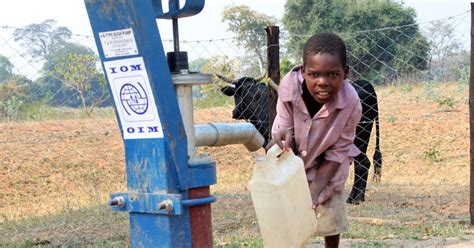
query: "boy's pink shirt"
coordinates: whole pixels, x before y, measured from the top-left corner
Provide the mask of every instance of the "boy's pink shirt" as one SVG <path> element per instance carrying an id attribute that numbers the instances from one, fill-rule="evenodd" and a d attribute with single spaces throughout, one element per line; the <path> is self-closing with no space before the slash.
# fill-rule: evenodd
<path id="1" fill-rule="evenodd" d="M 302 97 L 302 85 L 303 79 L 301 71 L 301 66 L 297 66 L 290 71 L 281 81 L 279 91 L 279 96 L 277 104 L 277 114 L 272 127 L 272 136 L 280 129 L 285 128 L 292 130 L 294 134 L 297 147 L 296 153 L 301 157 L 304 162 L 308 181 L 312 180 L 316 174 L 316 167 L 315 169 L 316 158 L 323 153 L 326 160 L 334 161 L 340 163 L 340 167 L 328 185 L 321 193 L 318 202 L 321 203 L 328 199 L 337 192 L 342 191 L 346 180 L 349 174 L 349 167 L 353 157 L 357 156 L 360 152 L 358 148 L 353 144 L 356 128 L 361 117 L 362 110 L 358 95 L 353 87 L 351 86 L 349 81 L 345 80 L 338 93 L 331 101 L 323 105 L 317 114 L 311 119 Z"/>

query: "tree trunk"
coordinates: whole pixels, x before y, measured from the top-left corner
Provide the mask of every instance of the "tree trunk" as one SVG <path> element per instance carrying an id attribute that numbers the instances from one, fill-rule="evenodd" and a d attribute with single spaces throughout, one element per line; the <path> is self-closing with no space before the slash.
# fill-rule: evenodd
<path id="1" fill-rule="evenodd" d="M 81 98 L 83 110 L 89 117 L 89 113 L 87 109 L 86 101 L 83 90 L 79 91 L 79 93 Z"/>

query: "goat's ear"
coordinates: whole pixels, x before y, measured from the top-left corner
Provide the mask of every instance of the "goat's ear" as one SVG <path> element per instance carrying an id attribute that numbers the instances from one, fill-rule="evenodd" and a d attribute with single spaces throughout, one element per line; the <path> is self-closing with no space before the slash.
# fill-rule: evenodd
<path id="1" fill-rule="evenodd" d="M 235 87 L 231 86 L 226 86 L 222 88 L 221 87 L 221 92 L 226 95 L 229 96 L 233 96 L 235 93 Z"/>

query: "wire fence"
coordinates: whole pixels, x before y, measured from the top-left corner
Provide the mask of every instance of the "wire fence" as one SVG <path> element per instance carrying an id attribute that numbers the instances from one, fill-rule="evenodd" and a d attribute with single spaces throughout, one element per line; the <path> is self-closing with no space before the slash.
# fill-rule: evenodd
<path id="1" fill-rule="evenodd" d="M 397 203 L 391 206 L 399 212 L 411 212 L 410 219 L 427 210 L 419 206 L 427 199 L 433 199 L 428 208 L 443 206 L 447 209 L 467 206 L 469 181 L 468 146 L 468 103 L 470 11 L 449 18 L 416 24 L 430 42 L 411 36 L 412 25 L 340 34 L 349 45 L 349 57 L 351 69 L 351 80 L 364 79 L 373 84 L 376 94 L 377 107 L 373 103 L 374 92 L 363 91 L 362 102 L 370 98 L 370 105 L 364 106 L 364 113 L 377 112 L 380 124 L 380 146 L 383 154 L 382 185 L 368 181 L 375 175 L 366 162 L 373 157 L 375 141 L 374 119 L 368 117 L 359 125 L 358 138 L 365 156 L 357 160 L 359 171 L 351 175 L 348 192 L 354 183 L 359 200 L 382 203 L 389 198 Z M 0 72 L 1 76 L 6 75 L 0 83 L 0 151 L 2 155 L 0 181 L 0 209 L 6 219 L 15 219 L 46 214 L 77 204 L 102 203 L 107 200 L 103 192 L 126 190 L 123 184 L 117 185 L 116 181 L 124 181 L 124 167 L 124 158 L 110 155 L 123 154 L 120 135 L 110 99 L 97 105 L 90 114 L 83 110 L 78 88 L 48 74 L 48 58 L 33 58 L 26 47 L 15 40 L 14 34 L 18 27 L 0 26 L 0 54 L 7 60 L 0 60 L 0 67 L 11 64 L 10 70 Z M 255 55 L 237 46 L 236 37 L 180 42 L 181 51 L 188 51 L 190 70 L 223 75 L 231 79 L 262 76 L 261 67 L 255 59 Z M 257 107 L 267 95 L 255 95 L 256 89 L 246 91 L 253 94 L 250 101 L 241 105 L 240 113 L 233 116 L 234 99 L 221 93 L 221 89 L 229 84 L 216 78 L 211 84 L 194 88 L 196 123 L 231 121 L 242 118 L 257 126 L 267 115 L 255 110 L 268 111 Z M 108 90 L 100 85 L 100 75 L 84 90 L 85 104 L 90 107 L 94 98 Z M 69 42 L 96 50 L 93 36 L 71 35 Z M 46 209 L 34 203 L 40 201 L 51 202 L 50 198 L 66 195 Z M 394 214 L 385 206 L 369 213 L 381 217 Z M 351 208 L 350 213 L 355 216 L 369 215 L 367 208 Z M 165 52 L 173 51 L 173 41 L 163 40 Z M 282 59 L 284 55 L 285 33 L 280 41 Z M 19 206 L 17 201 L 23 198 L 35 199 Z M 98 165 L 103 172 L 89 173 Z M 411 44 L 400 44 L 402 38 Z M 90 192 L 87 196 L 83 196 L 83 189 Z M 251 115 L 240 116 L 249 110 Z M 59 173 L 59 167 L 68 169 Z M 308 36 L 300 36 L 304 41 Z M 43 192 L 39 188 L 50 189 Z"/>

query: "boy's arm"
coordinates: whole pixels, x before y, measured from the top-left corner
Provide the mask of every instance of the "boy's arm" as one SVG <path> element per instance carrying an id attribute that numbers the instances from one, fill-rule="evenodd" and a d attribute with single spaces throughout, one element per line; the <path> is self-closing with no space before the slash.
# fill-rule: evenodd
<path id="1" fill-rule="evenodd" d="M 328 160 L 324 160 L 317 169 L 317 172 L 311 183 L 310 188 L 311 195 L 313 203 L 313 210 L 320 204 L 325 202 L 319 202 L 319 196 L 323 190 L 334 176 L 339 168 L 340 163 L 333 161 Z"/>
<path id="2" fill-rule="evenodd" d="M 361 116 L 362 109 L 359 100 L 352 106 L 354 107 L 345 111 L 350 115 L 349 119 L 336 143 L 325 152 L 325 159 L 317 169 L 317 172 L 310 186 L 311 195 L 313 200 L 313 208 L 320 204 L 324 203 L 328 199 L 319 199 L 322 192 L 328 184 L 334 177 L 342 162 L 349 154 L 350 147 L 353 143 L 357 126 Z"/>
<path id="3" fill-rule="evenodd" d="M 277 101 L 276 111 L 277 113 L 273 123 L 272 130 L 272 138 L 265 149 L 267 150 L 276 143 L 285 151 L 292 147 L 293 150 L 294 138 L 294 133 L 293 110 L 290 102 L 284 102 L 279 98 Z M 285 141 L 284 145 L 282 141 Z"/>
<path id="4" fill-rule="evenodd" d="M 273 145 L 277 144 L 283 151 L 287 151 L 290 149 L 295 149 L 294 146 L 294 136 L 292 130 L 284 128 L 282 128 L 275 134 L 273 134 L 273 138 L 272 139 L 267 145 L 264 150 L 268 151 Z"/>

